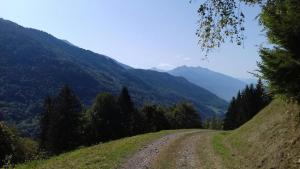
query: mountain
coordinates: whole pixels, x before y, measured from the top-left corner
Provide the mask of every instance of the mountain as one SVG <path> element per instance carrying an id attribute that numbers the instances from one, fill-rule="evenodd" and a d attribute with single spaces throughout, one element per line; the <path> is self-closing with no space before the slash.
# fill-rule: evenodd
<path id="1" fill-rule="evenodd" d="M 259 79 L 251 78 L 240 78 L 238 79 L 246 83 L 247 84 L 256 84 L 258 80 Z"/>
<path id="2" fill-rule="evenodd" d="M 160 72 L 166 72 L 168 71 L 164 70 L 154 67 L 153 67 L 149 69 L 155 71 Z"/>
<path id="3" fill-rule="evenodd" d="M 15 123 L 17 127 L 28 133 L 36 133 L 39 115 L 44 97 L 48 95 L 52 96 L 56 94 L 64 84 L 68 84 L 75 92 L 87 107 L 91 104 L 97 93 L 105 91 L 110 92 L 117 96 L 123 85 L 128 87 L 135 103 L 140 106 L 145 102 L 151 102 L 158 103 L 163 105 L 170 104 L 183 100 L 187 100 L 192 102 L 204 118 L 210 116 L 215 113 L 219 114 L 223 114 L 227 107 L 228 103 L 205 89 L 191 83 L 183 78 L 171 76 L 170 74 L 148 70 L 135 69 L 120 63 L 106 56 L 95 53 L 75 46 L 64 40 L 60 40 L 44 32 L 29 28 L 25 28 L 7 20 L 0 19 L 0 112 L 4 114 L 6 120 Z"/>
<path id="4" fill-rule="evenodd" d="M 228 101 L 232 99 L 233 96 L 236 96 L 237 92 L 242 89 L 246 86 L 246 83 L 241 81 L 237 79 L 221 73 L 215 72 L 205 68 L 199 67 L 192 67 L 182 66 L 174 69 L 168 72 L 172 75 L 176 76 L 180 76 L 185 78 L 189 81 L 214 93 L 218 96 Z"/>

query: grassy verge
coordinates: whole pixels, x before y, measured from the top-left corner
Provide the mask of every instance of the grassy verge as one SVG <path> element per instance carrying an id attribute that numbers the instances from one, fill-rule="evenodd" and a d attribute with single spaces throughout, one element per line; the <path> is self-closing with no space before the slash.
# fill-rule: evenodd
<path id="1" fill-rule="evenodd" d="M 18 169 L 30 169 L 34 168 L 43 169 L 70 169 L 68 168 L 77 169 L 109 169 L 118 167 L 128 157 L 135 152 L 144 145 L 154 140 L 169 134 L 182 131 L 184 130 L 168 130 L 154 133 L 150 133 L 126 138 L 105 143 L 86 148 L 82 148 L 68 153 L 62 154 L 58 156 L 53 157 L 47 160 L 38 160 L 27 163 L 16 167 Z"/>
<path id="2" fill-rule="evenodd" d="M 222 157 L 223 161 L 225 161 L 229 159 L 230 159 L 231 154 L 229 149 L 226 147 L 225 146 L 223 143 L 225 136 L 229 133 L 223 132 L 219 133 L 217 133 L 213 138 L 212 143 L 213 141 L 213 147 L 216 153 L 220 155 Z"/>
<path id="3" fill-rule="evenodd" d="M 232 133 L 228 132 L 221 132 L 214 135 L 213 138 L 212 142 L 214 151 L 220 156 L 222 160 L 224 165 L 223 167 L 225 168 L 236 169 L 240 169 L 241 167 L 239 160 L 239 159 L 229 147 L 225 144 L 226 142 L 226 138 Z"/>

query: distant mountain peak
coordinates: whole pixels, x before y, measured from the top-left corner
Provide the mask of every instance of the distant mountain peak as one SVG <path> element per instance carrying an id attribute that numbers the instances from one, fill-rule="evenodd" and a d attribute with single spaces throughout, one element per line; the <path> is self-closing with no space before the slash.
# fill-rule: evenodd
<path id="1" fill-rule="evenodd" d="M 171 70 L 169 73 L 176 76 L 180 76 L 185 78 L 189 81 L 214 93 L 218 96 L 228 101 L 234 96 L 236 95 L 239 90 L 243 89 L 246 85 L 246 83 L 240 80 L 230 76 L 205 68 L 199 66 L 193 67 L 184 65 Z"/>
<path id="2" fill-rule="evenodd" d="M 159 72 L 168 72 L 165 70 L 154 67 L 153 67 L 148 70 L 151 70 Z"/>

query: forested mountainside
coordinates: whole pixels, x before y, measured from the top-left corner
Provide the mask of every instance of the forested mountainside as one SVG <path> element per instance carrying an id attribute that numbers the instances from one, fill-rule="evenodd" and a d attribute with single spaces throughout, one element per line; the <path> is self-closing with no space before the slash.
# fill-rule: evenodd
<path id="1" fill-rule="evenodd" d="M 168 74 L 149 70 L 134 69 L 126 65 L 120 63 L 106 56 L 95 53 L 75 46 L 64 40 L 58 39 L 44 32 L 29 28 L 25 28 L 9 21 L 1 19 L 0 24 L 0 110 L 4 116 L 5 120 L 15 123 L 17 126 L 28 133 L 36 133 L 37 129 L 37 123 L 43 99 L 47 96 L 51 96 L 57 93 L 64 84 L 68 84 L 75 92 L 85 105 L 90 105 L 98 92 L 106 91 L 116 94 L 120 92 L 122 86 L 127 86 L 131 93 L 134 101 L 137 105 L 141 105 L 145 102 L 152 102 L 162 104 L 168 104 L 177 102 L 181 100 L 187 100 L 192 102 L 204 118 L 210 116 L 215 113 L 222 115 L 226 110 L 228 103 L 205 89 L 195 85 L 180 77 L 175 77 Z"/>

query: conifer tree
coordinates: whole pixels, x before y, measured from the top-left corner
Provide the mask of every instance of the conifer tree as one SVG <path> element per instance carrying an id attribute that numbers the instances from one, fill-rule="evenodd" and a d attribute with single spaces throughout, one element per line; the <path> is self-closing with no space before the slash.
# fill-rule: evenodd
<path id="1" fill-rule="evenodd" d="M 49 145 L 48 140 L 49 142 L 48 138 L 50 121 L 50 116 L 52 115 L 53 111 L 53 101 L 51 97 L 47 96 L 44 100 L 43 108 L 43 112 L 41 113 L 40 126 L 40 147 L 43 149 L 47 149 Z"/>
<path id="2" fill-rule="evenodd" d="M 229 107 L 226 113 L 226 115 L 224 119 L 223 129 L 226 130 L 231 130 L 236 128 L 235 124 L 236 124 L 235 120 L 236 120 L 235 118 L 236 114 L 235 116 L 236 110 L 236 101 L 235 97 L 233 97 L 229 105 Z"/>
<path id="3" fill-rule="evenodd" d="M 127 88 L 125 87 L 123 87 L 121 92 L 118 98 L 118 103 L 120 110 L 120 118 L 122 125 L 123 132 L 122 135 L 124 136 L 133 135 L 134 131 L 134 126 L 135 118 L 134 116 L 136 115 L 137 111 L 135 111 L 134 105 L 132 101 L 129 93 Z"/>
<path id="4" fill-rule="evenodd" d="M 46 98 L 44 105 L 44 112 L 40 121 L 41 125 L 41 140 L 42 146 L 51 153 L 56 154 L 74 149 L 81 144 L 82 136 L 81 124 L 82 114 L 82 106 L 79 100 L 73 92 L 68 86 L 64 86 L 61 90 L 57 97 L 56 96 L 52 102 L 50 98 Z"/>

